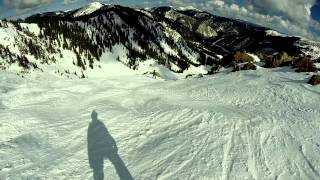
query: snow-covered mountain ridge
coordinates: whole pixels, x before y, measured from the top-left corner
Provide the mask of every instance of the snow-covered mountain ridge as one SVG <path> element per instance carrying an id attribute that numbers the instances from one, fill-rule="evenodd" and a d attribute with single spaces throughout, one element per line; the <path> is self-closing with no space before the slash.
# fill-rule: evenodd
<path id="1" fill-rule="evenodd" d="M 276 36 L 267 32 L 266 28 L 256 26 L 235 20 L 216 16 L 197 10 L 179 10 L 168 7 L 161 7 L 149 9 L 136 9 L 115 5 L 105 5 L 98 3 L 93 3 L 81 8 L 66 12 L 36 14 L 21 22 L 14 22 L 0 21 L 0 28 L 1 68 L 4 69 L 27 73 L 34 71 L 44 71 L 67 77 L 84 77 L 103 76 L 109 73 L 106 64 L 116 63 L 118 67 L 123 64 L 141 74 L 150 72 L 156 69 L 159 73 L 163 70 L 175 73 L 189 74 L 200 72 L 207 73 L 212 67 L 222 64 L 221 58 L 231 56 L 237 51 L 245 51 L 259 55 L 279 53 L 285 51 L 290 55 L 298 57 L 302 54 L 312 55 L 314 59 L 319 58 L 319 44 L 313 44 L 296 37 Z"/>
<path id="2" fill-rule="evenodd" d="M 86 5 L 88 6 L 83 7 L 80 9 L 74 14 L 73 13 L 73 17 L 77 17 L 81 16 L 88 15 L 98 10 L 103 7 L 103 4 L 102 4 L 98 2 L 93 2 L 93 3 Z"/>

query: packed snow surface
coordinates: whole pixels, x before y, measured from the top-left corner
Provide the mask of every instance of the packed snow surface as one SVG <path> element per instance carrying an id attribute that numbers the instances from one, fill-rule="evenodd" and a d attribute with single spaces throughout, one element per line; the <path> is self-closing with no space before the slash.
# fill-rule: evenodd
<path id="1" fill-rule="evenodd" d="M 174 81 L 166 81 L 135 75 L 78 80 L 68 80 L 50 76 L 36 75 L 24 79 L 14 75 L 0 70 L 0 179 L 90 179 L 102 177 L 103 171 L 105 179 L 234 179 L 320 179 L 320 87 L 307 85 L 306 81 L 309 76 L 303 73 L 299 74 L 287 69 L 261 69 L 254 71 L 244 71 L 232 73 L 223 72 L 213 76 Z"/>

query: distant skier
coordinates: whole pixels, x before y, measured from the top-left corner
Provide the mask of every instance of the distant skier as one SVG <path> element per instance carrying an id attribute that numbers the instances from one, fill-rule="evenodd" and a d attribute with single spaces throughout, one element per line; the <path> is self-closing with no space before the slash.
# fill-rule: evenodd
<path id="1" fill-rule="evenodd" d="M 156 79 L 156 71 L 154 70 L 152 74 L 152 77 Z"/>

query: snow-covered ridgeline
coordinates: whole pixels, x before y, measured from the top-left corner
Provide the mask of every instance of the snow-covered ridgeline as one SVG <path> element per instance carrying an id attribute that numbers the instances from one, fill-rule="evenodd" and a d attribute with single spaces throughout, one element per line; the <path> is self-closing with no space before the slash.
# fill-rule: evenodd
<path id="1" fill-rule="evenodd" d="M 87 15 L 92 13 L 98 10 L 104 6 L 104 5 L 98 2 L 94 2 L 89 4 L 88 5 L 81 8 L 76 12 L 73 15 L 73 17 L 77 17 Z"/>

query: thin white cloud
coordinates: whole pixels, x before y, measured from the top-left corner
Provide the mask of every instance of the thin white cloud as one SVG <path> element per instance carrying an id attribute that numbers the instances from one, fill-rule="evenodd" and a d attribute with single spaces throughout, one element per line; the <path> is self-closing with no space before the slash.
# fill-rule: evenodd
<path id="1" fill-rule="evenodd" d="M 79 0 L 64 0 L 63 3 L 67 5 L 70 4 L 75 3 Z"/>
<path id="2" fill-rule="evenodd" d="M 14 8 L 18 10 L 30 9 L 31 8 L 39 7 L 40 5 L 47 4 L 51 3 L 51 0 L 4 0 L 4 5 L 5 5 L 10 8 Z"/>

